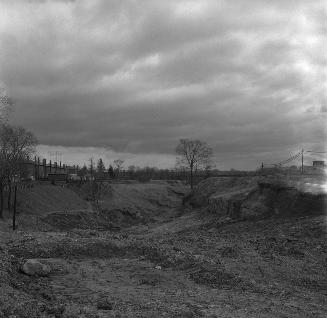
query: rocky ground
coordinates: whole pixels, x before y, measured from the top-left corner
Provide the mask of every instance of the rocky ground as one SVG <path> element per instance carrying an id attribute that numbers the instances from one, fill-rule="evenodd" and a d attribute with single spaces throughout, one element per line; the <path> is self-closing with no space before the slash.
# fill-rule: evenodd
<path id="1" fill-rule="evenodd" d="M 88 213 L 109 225 L 97 231 L 97 223 L 83 222 L 67 216 L 63 223 L 55 220 L 70 213 L 66 211 L 61 215 L 56 211 L 40 216 L 40 230 L 24 228 L 13 233 L 8 230 L 8 222 L 2 222 L 0 250 L 0 317 L 217 317 L 325 317 L 327 313 L 327 297 L 326 272 L 327 264 L 326 217 L 320 205 L 309 207 L 300 213 L 267 215 L 258 213 L 257 218 L 245 218 L 240 214 L 228 214 L 228 210 L 213 210 L 210 199 L 218 196 L 222 186 L 216 183 L 215 191 L 193 193 L 182 205 L 182 199 L 188 190 L 182 184 L 143 184 L 117 185 L 112 194 L 101 202 L 103 210 L 100 214 L 88 209 L 83 210 L 84 219 Z M 242 211 L 242 205 L 235 205 L 233 200 L 239 201 L 238 191 L 256 186 L 258 180 L 242 181 L 242 188 L 235 179 L 230 185 L 224 184 L 223 192 L 234 192 L 234 196 L 228 196 L 219 207 L 231 206 Z M 42 276 L 27 275 L 21 266 L 29 259 L 36 259 L 44 266 Z M 243 202 L 247 208 L 256 197 L 252 194 Z M 260 197 L 261 204 L 267 206 L 271 202 Z M 284 190 L 274 188 L 280 196 Z M 106 218 L 106 213 L 113 214 L 110 218 Z M 72 215 L 78 214 L 74 208 Z M 268 190 L 269 198 L 273 194 Z M 203 190 L 209 185 L 202 185 Z M 199 196 L 203 202 L 199 204 Z"/>

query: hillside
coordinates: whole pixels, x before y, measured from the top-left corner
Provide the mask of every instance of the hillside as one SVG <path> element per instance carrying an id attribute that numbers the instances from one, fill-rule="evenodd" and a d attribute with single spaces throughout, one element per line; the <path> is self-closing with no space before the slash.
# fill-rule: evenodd
<path id="1" fill-rule="evenodd" d="M 306 216 L 312 214 L 318 215 L 324 213 L 326 205 L 326 192 L 321 179 L 311 184 L 312 179 L 294 180 L 290 180 L 286 178 L 274 177 L 232 177 L 230 178 L 209 178 L 200 183 L 188 196 L 186 202 L 194 207 L 203 208 L 219 217 L 227 217 L 240 220 L 256 219 L 256 220 L 273 217 L 300 216 Z"/>

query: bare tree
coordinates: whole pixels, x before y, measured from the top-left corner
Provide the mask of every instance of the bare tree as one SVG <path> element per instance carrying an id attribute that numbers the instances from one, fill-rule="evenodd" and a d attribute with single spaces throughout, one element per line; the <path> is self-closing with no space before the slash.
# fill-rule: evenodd
<path id="1" fill-rule="evenodd" d="M 93 182 L 91 190 L 91 198 L 96 207 L 99 212 L 100 209 L 99 200 L 106 196 L 111 195 L 112 195 L 112 190 L 111 185 L 107 182 L 105 182 L 102 180 L 98 181 Z"/>
<path id="2" fill-rule="evenodd" d="M 194 183 L 194 171 L 202 169 L 207 169 L 211 164 L 213 153 L 212 148 L 205 142 L 199 140 L 181 139 L 176 149 L 177 157 L 177 166 L 182 167 L 189 169 L 190 173 L 190 179 L 191 189 L 193 189 Z"/>
<path id="3" fill-rule="evenodd" d="M 11 192 L 11 187 L 12 181 L 19 177 L 21 168 L 21 163 L 25 161 L 29 156 L 35 152 L 35 148 L 37 141 L 33 134 L 21 127 L 14 127 L 4 124 L 0 128 L 0 197 L 1 201 L 0 210 L 0 217 L 2 216 L 3 206 L 3 188 L 6 183 L 8 187 L 8 208 L 10 208 Z"/>
<path id="4" fill-rule="evenodd" d="M 113 160 L 115 161 L 113 162 L 116 167 L 117 176 L 119 177 L 120 173 L 121 170 L 123 166 L 124 160 L 120 159 L 115 159 L 117 160 Z"/>

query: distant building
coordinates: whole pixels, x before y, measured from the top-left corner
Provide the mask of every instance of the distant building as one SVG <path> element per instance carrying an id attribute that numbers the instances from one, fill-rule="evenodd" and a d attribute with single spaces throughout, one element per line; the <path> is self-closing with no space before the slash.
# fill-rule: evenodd
<path id="1" fill-rule="evenodd" d="M 321 168 L 320 167 L 322 168 L 326 166 L 325 165 L 324 161 L 313 161 L 313 167 Z"/>

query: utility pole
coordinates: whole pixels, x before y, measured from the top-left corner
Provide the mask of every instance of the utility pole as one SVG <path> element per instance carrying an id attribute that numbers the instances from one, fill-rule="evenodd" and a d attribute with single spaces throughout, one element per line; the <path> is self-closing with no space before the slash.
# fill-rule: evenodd
<path id="1" fill-rule="evenodd" d="M 37 162 L 37 178 L 40 179 L 40 157 L 38 157 Z"/>
<path id="2" fill-rule="evenodd" d="M 13 231 L 15 231 L 16 227 L 16 213 L 17 197 L 17 184 L 16 182 L 14 189 L 14 200 L 13 215 Z"/>
<path id="3" fill-rule="evenodd" d="M 46 161 L 46 159 L 43 159 L 43 179 L 45 180 L 47 176 Z"/>
<path id="4" fill-rule="evenodd" d="M 304 164 L 303 166 L 304 158 L 304 152 L 303 148 L 301 152 L 302 162 L 301 172 L 303 175 L 304 169 Z"/>
<path id="5" fill-rule="evenodd" d="M 36 182 L 37 179 L 37 158 L 35 155 L 34 160 L 34 176 Z"/>

